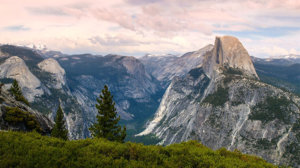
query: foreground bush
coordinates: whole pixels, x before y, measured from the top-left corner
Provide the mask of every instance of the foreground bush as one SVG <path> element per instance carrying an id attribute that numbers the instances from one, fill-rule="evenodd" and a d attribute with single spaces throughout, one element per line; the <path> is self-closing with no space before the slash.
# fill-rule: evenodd
<path id="1" fill-rule="evenodd" d="M 171 168 L 188 167 L 192 168 L 203 167 L 243 167 L 247 168 L 268 167 L 274 167 L 274 166 L 257 157 L 242 154 L 238 151 L 234 152 L 230 152 L 223 148 L 219 150 L 214 151 L 206 147 L 195 141 L 191 141 L 164 147 L 160 146 L 147 146 L 130 142 L 124 143 L 112 142 L 102 139 L 93 139 L 66 141 L 51 137 L 42 136 L 37 133 L 0 132 L 0 167 L 18 167 L 22 168 L 31 167 L 69 167 L 73 168 L 80 167 L 152 167 L 167 167 Z"/>

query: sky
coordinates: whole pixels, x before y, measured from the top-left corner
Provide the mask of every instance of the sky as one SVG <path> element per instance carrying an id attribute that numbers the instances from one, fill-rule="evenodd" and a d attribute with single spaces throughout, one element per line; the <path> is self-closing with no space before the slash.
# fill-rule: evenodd
<path id="1" fill-rule="evenodd" d="M 213 44 L 216 36 L 231 35 L 240 39 L 251 56 L 264 57 L 292 54 L 300 54 L 300 0 L 46 0 L 0 0 L 0 43 L 24 45 L 33 44 L 41 44 L 46 45 L 48 49 L 61 51 L 70 54 L 88 53 L 97 54 L 114 54 L 140 56 L 147 54 L 181 54 L 199 49 L 208 44 Z"/>

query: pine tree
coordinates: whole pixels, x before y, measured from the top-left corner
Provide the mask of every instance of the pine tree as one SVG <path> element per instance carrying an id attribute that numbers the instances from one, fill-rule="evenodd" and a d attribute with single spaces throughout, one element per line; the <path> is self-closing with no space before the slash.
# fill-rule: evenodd
<path id="1" fill-rule="evenodd" d="M 54 137 L 59 138 L 64 140 L 68 140 L 68 130 L 65 128 L 65 124 L 63 112 L 60 105 L 59 105 L 56 115 L 55 120 L 55 124 L 51 132 L 51 136 Z"/>
<path id="2" fill-rule="evenodd" d="M 0 94 L 2 91 L 2 87 L 5 85 L 2 83 L 0 83 Z"/>
<path id="3" fill-rule="evenodd" d="M 20 101 L 26 104 L 27 105 L 29 105 L 29 103 L 27 99 L 23 96 L 22 91 L 17 81 L 18 80 L 14 80 L 10 89 L 9 90 L 18 102 L 19 101 Z"/>
<path id="4" fill-rule="evenodd" d="M 96 107 L 98 111 L 97 120 L 89 129 L 93 137 L 101 138 L 105 138 L 111 141 L 115 141 L 124 142 L 124 140 L 126 136 L 126 129 L 125 125 L 122 130 L 121 126 L 118 123 L 120 119 L 120 116 L 117 116 L 117 114 L 115 106 L 115 102 L 113 101 L 113 97 L 108 89 L 108 85 L 105 85 L 103 91 L 102 89 L 102 93 L 97 100 L 98 104 L 96 104 Z"/>

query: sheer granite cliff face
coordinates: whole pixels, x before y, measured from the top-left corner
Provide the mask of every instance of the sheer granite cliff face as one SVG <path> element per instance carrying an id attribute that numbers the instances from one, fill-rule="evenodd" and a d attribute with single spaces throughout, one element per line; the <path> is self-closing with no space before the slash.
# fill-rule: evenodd
<path id="1" fill-rule="evenodd" d="M 215 149 L 225 147 L 231 150 L 237 149 L 243 152 L 260 156 L 269 161 L 278 164 L 289 164 L 296 167 L 300 165 L 299 161 L 300 157 L 300 148 L 299 144 L 300 140 L 300 110 L 299 112 L 300 101 L 299 97 L 272 86 L 259 81 L 251 60 L 247 52 L 239 41 L 235 37 L 226 36 L 216 38 L 215 45 L 212 51 L 204 55 L 204 62 L 197 68 L 192 70 L 184 77 L 174 78 L 164 95 L 160 105 L 153 119 L 149 121 L 144 131 L 138 135 L 154 134 L 161 139 L 160 143 L 165 145 L 175 143 L 192 139 L 201 141 L 203 144 Z"/>
<path id="2" fill-rule="evenodd" d="M 50 73 L 54 80 L 55 80 L 54 83 L 53 87 L 57 89 L 61 89 L 65 84 L 66 86 L 66 75 L 65 71 L 56 60 L 52 58 L 48 58 L 39 63 L 38 66 L 41 70 L 46 72 Z"/>
<path id="3" fill-rule="evenodd" d="M 246 50 L 238 39 L 234 37 L 230 36 L 224 36 L 222 37 L 216 37 L 214 47 L 212 51 L 204 56 L 204 61 L 202 62 L 202 66 L 205 72 L 210 78 L 214 78 L 215 77 L 213 76 L 218 74 L 218 69 L 221 67 L 229 67 L 233 68 L 238 69 L 243 72 L 243 74 L 247 76 L 252 77 L 258 78 L 257 74 L 253 65 L 251 58 Z"/>
<path id="4" fill-rule="evenodd" d="M 25 96 L 30 102 L 34 101 L 35 97 L 36 96 L 40 96 L 44 94 L 43 90 L 39 87 L 41 87 L 41 83 L 39 79 L 33 74 L 31 72 L 26 65 L 24 61 L 20 58 L 16 56 L 13 56 L 5 60 L 5 62 L 0 65 L 0 78 L 9 78 L 17 80 L 22 88 L 23 92 Z"/>

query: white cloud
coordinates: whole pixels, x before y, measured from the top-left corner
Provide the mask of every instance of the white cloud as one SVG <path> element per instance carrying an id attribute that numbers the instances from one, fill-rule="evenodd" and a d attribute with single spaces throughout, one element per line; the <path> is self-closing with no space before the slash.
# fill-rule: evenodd
<path id="1" fill-rule="evenodd" d="M 213 32 L 223 30 L 236 32 L 249 31 L 255 31 L 260 28 L 285 27 L 300 27 L 300 1 L 296 0 L 270 0 L 266 1 L 248 0 L 207 0 L 203 1 L 195 0 L 118 0 L 108 1 L 100 0 L 96 1 L 92 0 L 55 0 L 49 1 L 27 0 L 22 1 L 14 0 L 1 0 L 0 31 L 0 43 L 42 43 L 53 49 L 71 53 L 81 52 L 104 53 L 126 53 L 134 55 L 146 53 L 181 53 L 199 49 L 209 43 L 213 43 L 214 35 L 222 35 Z M 251 55 L 263 56 L 272 55 L 277 55 L 285 53 L 299 53 L 300 48 L 299 46 L 300 32 L 290 32 L 293 34 L 288 34 L 284 36 L 269 37 L 261 35 L 257 36 L 239 37 L 249 51 Z M 21 25 L 27 31 L 16 31 L 12 32 L 5 28 L 16 26 Z"/>

